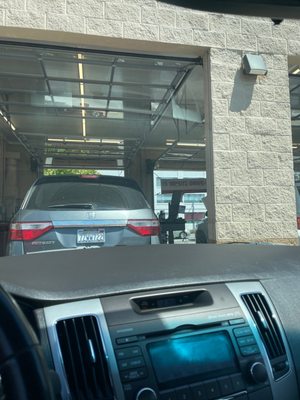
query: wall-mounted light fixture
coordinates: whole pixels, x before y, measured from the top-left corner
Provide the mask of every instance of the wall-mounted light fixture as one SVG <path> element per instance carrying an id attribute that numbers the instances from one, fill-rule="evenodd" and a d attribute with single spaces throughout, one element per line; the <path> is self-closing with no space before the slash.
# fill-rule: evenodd
<path id="1" fill-rule="evenodd" d="M 266 75 L 267 73 L 267 68 L 264 60 L 262 56 L 261 55 L 247 54 L 243 57 L 242 64 L 244 73 L 250 75 Z"/>

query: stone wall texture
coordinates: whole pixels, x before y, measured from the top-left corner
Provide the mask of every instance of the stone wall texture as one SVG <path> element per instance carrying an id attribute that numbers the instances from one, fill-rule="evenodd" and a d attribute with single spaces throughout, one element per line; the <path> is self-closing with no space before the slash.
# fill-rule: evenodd
<path id="1" fill-rule="evenodd" d="M 286 54 L 261 53 L 265 59 L 269 70 L 267 76 L 257 77 L 243 74 L 240 67 L 243 51 L 239 50 L 212 48 L 210 54 L 212 110 L 211 118 L 212 186 L 215 192 L 211 202 L 215 201 L 216 238 L 218 242 L 239 241 L 264 241 L 288 243 L 294 243 L 296 227 L 294 191 L 294 174 L 293 170 L 290 103 L 288 96 L 280 96 L 288 89 L 288 63 Z M 279 66 L 276 60 L 280 60 Z"/>
<path id="2" fill-rule="evenodd" d="M 295 244 L 297 239 L 292 152 L 290 103 L 288 85 L 288 55 L 300 55 L 300 23 L 287 20 L 275 27 L 269 19 L 231 16 L 192 11 L 151 0 L 4 0 L 0 0 L 0 24 L 9 27 L 20 27 L 79 33 L 99 36 L 100 49 L 102 36 L 199 46 L 207 50 L 208 79 L 207 98 L 209 114 L 205 119 L 209 122 L 208 141 L 210 184 L 211 193 L 209 211 L 212 223 L 211 238 L 217 242 L 240 241 L 271 241 Z M 268 75 L 264 77 L 245 76 L 241 71 L 241 60 L 246 51 L 262 54 L 268 67 Z"/>

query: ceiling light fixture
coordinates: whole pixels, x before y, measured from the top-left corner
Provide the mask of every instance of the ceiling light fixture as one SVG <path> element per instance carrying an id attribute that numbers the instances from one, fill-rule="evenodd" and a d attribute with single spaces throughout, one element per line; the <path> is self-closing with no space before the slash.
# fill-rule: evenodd
<path id="1" fill-rule="evenodd" d="M 177 146 L 190 147 L 205 147 L 207 146 L 203 143 L 195 143 L 183 142 L 179 142 L 178 141 Z"/>
<path id="2" fill-rule="evenodd" d="M 173 146 L 174 145 L 176 141 L 172 139 L 167 139 L 166 141 L 166 145 L 169 146 Z"/>
<path id="3" fill-rule="evenodd" d="M 176 142 L 175 140 L 167 139 L 166 141 L 166 145 L 168 146 L 172 146 L 176 144 L 177 146 L 186 147 L 206 147 L 206 145 L 205 143 L 187 142 Z"/>
<path id="4" fill-rule="evenodd" d="M 300 71 L 300 69 L 298 65 L 297 68 L 291 72 L 293 75 L 298 75 Z"/>
<path id="5" fill-rule="evenodd" d="M 9 126 L 13 131 L 16 131 L 16 128 L 13 123 L 9 121 L 9 120 L 0 109 L 0 114 L 2 118 Z"/>
<path id="6" fill-rule="evenodd" d="M 122 145 L 124 144 L 124 140 L 114 139 L 103 139 L 100 141 L 104 144 L 113 144 Z"/>
<path id="7" fill-rule="evenodd" d="M 120 145 L 124 145 L 124 140 L 118 139 L 96 139 L 98 138 L 93 139 L 89 138 L 79 139 L 56 138 L 48 138 L 47 141 L 50 142 L 55 142 L 74 143 L 94 143 L 103 144 Z"/>
<path id="8" fill-rule="evenodd" d="M 63 139 L 59 138 L 55 139 L 50 138 L 49 137 L 48 142 L 55 142 L 72 143 L 98 143 L 100 142 L 100 138 L 99 140 L 95 139 Z"/>
<path id="9" fill-rule="evenodd" d="M 78 71 L 80 82 L 79 86 L 80 90 L 80 97 L 81 95 L 80 101 L 80 105 L 82 109 L 81 111 L 82 119 L 82 133 L 83 137 L 86 137 L 86 112 L 84 108 L 85 106 L 85 102 L 84 98 L 85 94 L 84 85 L 83 79 L 84 79 L 83 65 L 80 61 L 78 64 Z M 79 52 L 77 56 L 79 60 L 83 60 L 84 58 L 85 57 L 81 54 Z"/>

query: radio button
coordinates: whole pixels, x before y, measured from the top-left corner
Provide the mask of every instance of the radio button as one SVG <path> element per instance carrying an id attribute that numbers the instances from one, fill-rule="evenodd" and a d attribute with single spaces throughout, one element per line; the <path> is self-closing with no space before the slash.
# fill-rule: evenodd
<path id="1" fill-rule="evenodd" d="M 183 388 L 176 390 L 176 400 L 190 400 L 192 396 L 191 393 L 190 388 L 188 387 L 184 387 L 186 388 Z"/>
<path id="2" fill-rule="evenodd" d="M 129 368 L 128 360 L 123 360 L 119 362 L 118 365 L 120 370 L 124 370 Z"/>
<path id="3" fill-rule="evenodd" d="M 155 391 L 152 388 L 146 387 L 144 388 L 143 388 L 138 392 L 136 396 L 136 400 L 157 400 L 157 395 Z"/>
<path id="4" fill-rule="evenodd" d="M 161 392 L 159 396 L 159 399 L 162 400 L 177 400 L 176 393 L 173 391 L 170 391 L 166 392 Z"/>
<path id="5" fill-rule="evenodd" d="M 194 400 L 207 400 L 206 394 L 205 393 L 205 389 L 203 384 L 197 384 L 195 385 L 191 385 L 190 388 L 193 394 L 193 396 Z"/>
<path id="6" fill-rule="evenodd" d="M 136 357 L 138 358 L 134 358 L 128 359 L 120 360 L 118 364 L 119 365 L 119 369 L 122 370 L 128 369 L 141 367 L 145 365 L 145 363 L 143 357 Z"/>
<path id="7" fill-rule="evenodd" d="M 133 347 L 121 349 L 116 350 L 116 357 L 118 360 L 128 358 L 140 356 L 142 353 L 140 348 L 136 346 L 137 347 Z"/>
<path id="8" fill-rule="evenodd" d="M 212 380 L 214 381 L 211 381 L 204 383 L 205 387 L 206 395 L 208 400 L 214 399 L 220 396 L 220 392 L 219 388 L 218 383 L 216 380 Z"/>
<path id="9" fill-rule="evenodd" d="M 124 371 L 120 373 L 122 382 L 124 383 L 141 379 L 145 378 L 147 375 L 147 370 L 144 368 L 138 368 L 140 369 Z"/>
<path id="10" fill-rule="evenodd" d="M 239 375 L 235 375 L 231 376 L 231 380 L 234 392 L 238 392 L 244 390 L 246 387 L 242 377 L 242 375 L 238 374 Z"/>
<path id="11" fill-rule="evenodd" d="M 129 366 L 130 368 L 134 368 L 141 367 L 145 365 L 145 361 L 144 361 L 143 357 L 136 357 L 138 358 L 133 358 L 128 360 Z"/>
<path id="12" fill-rule="evenodd" d="M 131 336 L 127 337 L 117 338 L 116 341 L 117 344 L 125 344 L 134 342 L 139 340 L 138 339 L 137 336 Z"/>
<path id="13" fill-rule="evenodd" d="M 238 345 L 240 346 L 244 346 L 256 344 L 256 340 L 255 340 L 254 336 L 244 336 L 246 337 L 237 338 Z"/>
<path id="14" fill-rule="evenodd" d="M 248 346 L 240 347 L 240 351 L 243 356 L 248 356 L 253 355 L 259 353 L 259 349 L 257 345 L 250 345 L 252 346 Z"/>
<path id="15" fill-rule="evenodd" d="M 268 380 L 268 376 L 267 371 L 265 365 L 261 362 L 255 362 L 250 366 L 249 371 L 249 375 L 250 375 L 253 382 L 256 383 L 264 383 Z"/>
<path id="16" fill-rule="evenodd" d="M 233 387 L 233 386 L 231 381 L 229 377 L 225 378 L 217 379 L 221 390 L 221 394 L 223 395 L 227 395 L 234 392 Z"/>
<path id="17" fill-rule="evenodd" d="M 235 337 L 239 337 L 252 335 L 252 331 L 251 331 L 250 327 L 243 327 L 241 328 L 236 328 L 233 330 Z"/>

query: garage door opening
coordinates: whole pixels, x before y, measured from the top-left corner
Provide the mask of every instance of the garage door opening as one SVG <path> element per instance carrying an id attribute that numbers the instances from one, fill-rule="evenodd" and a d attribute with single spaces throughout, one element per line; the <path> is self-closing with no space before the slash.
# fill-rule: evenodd
<path id="1" fill-rule="evenodd" d="M 289 60 L 289 77 L 290 91 L 291 109 L 292 131 L 292 140 L 293 160 L 295 183 L 295 195 L 296 203 L 297 221 L 298 235 L 300 238 L 300 70 L 299 66 L 300 62 L 300 57 L 294 57 Z"/>
<path id="2" fill-rule="evenodd" d="M 160 210 L 155 208 L 157 192 L 154 186 L 154 174 L 159 175 L 161 171 L 173 171 L 170 176 L 186 179 L 196 176 L 205 176 L 204 96 L 202 58 L 165 57 L 146 54 L 131 54 L 42 46 L 1 44 L 0 64 L 0 134 L 2 174 L 0 219 L 2 223 L 8 222 L 19 209 L 25 194 L 35 179 L 43 175 L 54 175 L 68 173 L 106 175 L 123 175 L 137 182 L 153 210 L 159 214 Z M 192 220 L 192 213 L 189 209 L 182 219 L 188 218 L 195 231 L 198 220 Z M 203 196 L 195 193 L 193 206 L 196 211 Z M 182 192 L 181 200 L 185 203 L 188 196 Z"/>

